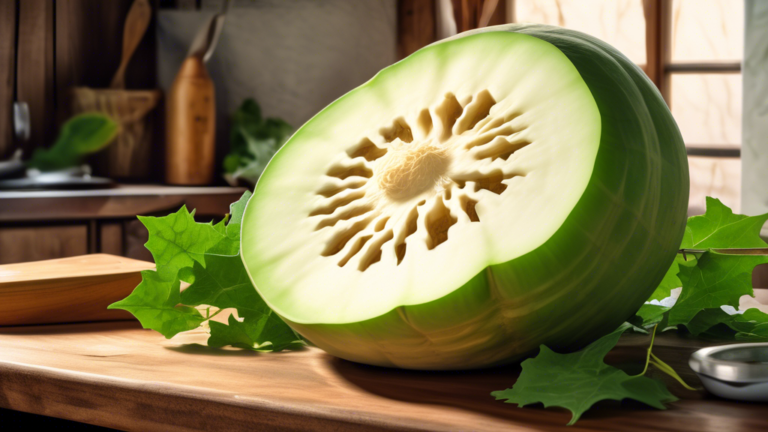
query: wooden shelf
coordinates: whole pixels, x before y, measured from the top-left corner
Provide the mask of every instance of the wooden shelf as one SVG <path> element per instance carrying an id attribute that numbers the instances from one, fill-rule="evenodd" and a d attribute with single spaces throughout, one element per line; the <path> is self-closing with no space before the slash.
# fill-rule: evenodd
<path id="1" fill-rule="evenodd" d="M 148 234 L 143 225 L 136 219 L 136 215 L 163 216 L 176 211 L 183 205 L 196 210 L 196 216 L 201 222 L 222 218 L 229 210 L 230 204 L 238 200 L 247 189 L 236 187 L 185 187 L 154 185 L 121 185 L 110 189 L 63 191 L 0 191 L 0 264 L 61 258 L 89 253 L 108 253 L 143 260 L 151 260 L 151 255 L 143 246 Z"/>
<path id="2" fill-rule="evenodd" d="M 188 332 L 168 341 L 155 332 L 140 329 L 135 321 L 9 328 L 0 329 L 0 407 L 126 430 L 158 431 L 321 430 L 465 430 L 484 431 L 515 430 L 730 431 L 760 431 L 768 429 L 765 405 L 733 402 L 672 390 L 683 398 L 665 411 L 652 410 L 638 403 L 603 403 L 583 416 L 574 428 L 566 426 L 571 414 L 559 409 L 521 408 L 495 401 L 488 393 L 511 386 L 519 372 L 518 367 L 462 372 L 417 372 L 370 367 L 336 359 L 315 348 L 290 353 L 262 354 L 240 350 L 210 349 L 204 346 L 207 335 L 202 331 Z M 678 351 L 686 356 L 698 346 L 689 340 L 679 346 L 673 337 L 658 339 L 662 359 Z M 642 357 L 647 345 L 638 339 L 622 348 L 625 355 Z"/>
<path id="3" fill-rule="evenodd" d="M 0 222 L 7 222 L 123 218 L 173 209 L 174 211 L 184 204 L 191 208 L 197 208 L 199 214 L 219 214 L 222 208 L 228 208 L 229 204 L 239 199 L 246 189 L 237 187 L 188 187 L 153 185 L 123 185 L 110 189 L 67 191 L 8 191 L 0 192 Z"/>

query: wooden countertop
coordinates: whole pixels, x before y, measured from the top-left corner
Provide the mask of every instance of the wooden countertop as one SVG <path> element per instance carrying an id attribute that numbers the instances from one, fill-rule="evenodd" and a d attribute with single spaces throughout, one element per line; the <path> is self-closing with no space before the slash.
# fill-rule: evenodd
<path id="1" fill-rule="evenodd" d="M 0 221 L 15 222 L 49 220 L 99 219 L 135 217 L 136 214 L 148 214 L 171 209 L 175 211 L 183 204 L 196 209 L 198 214 L 218 214 L 222 208 L 228 208 L 229 204 L 239 199 L 246 189 L 238 187 L 193 187 L 150 185 L 121 185 L 108 189 L 61 191 L 0 191 Z"/>
<path id="2" fill-rule="evenodd" d="M 205 347 L 206 334 L 201 329 L 166 340 L 154 332 L 141 329 L 135 321 L 27 327 L 0 328 L 0 407 L 127 430 L 158 431 L 220 430 L 225 431 L 252 430 L 463 430 L 486 431 L 509 430 L 628 430 L 711 431 L 768 431 L 767 405 L 726 401 L 672 387 L 672 391 L 685 399 L 672 404 L 667 411 L 657 411 L 633 402 L 602 402 L 572 427 L 565 426 L 571 414 L 561 409 L 521 408 L 493 400 L 489 392 L 512 386 L 519 371 L 519 366 L 467 372 L 415 372 L 364 366 L 334 358 L 315 348 L 290 353 L 268 354 Z M 662 337 L 655 352 L 664 359 L 679 351 L 685 359 L 697 344 L 687 341 L 678 348 L 674 340 Z M 642 357 L 646 342 L 632 339 L 622 348 L 629 357 Z"/>

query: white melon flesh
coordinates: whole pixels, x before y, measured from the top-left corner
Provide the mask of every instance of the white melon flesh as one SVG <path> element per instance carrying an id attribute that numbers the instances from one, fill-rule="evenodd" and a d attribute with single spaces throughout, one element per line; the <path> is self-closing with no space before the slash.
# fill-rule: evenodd
<path id="1" fill-rule="evenodd" d="M 430 302 L 460 287 L 488 265 L 509 261 L 538 247 L 558 229 L 581 196 L 590 177 L 600 138 L 600 118 L 591 93 L 570 61 L 552 45 L 530 36 L 501 33 L 469 37 L 447 46 L 435 46 L 378 74 L 370 81 L 328 107 L 295 134 L 290 143 L 270 163 L 249 206 L 249 226 L 243 233 L 243 255 L 263 296 L 280 315 L 299 323 L 348 323 L 379 316 L 398 306 Z"/>

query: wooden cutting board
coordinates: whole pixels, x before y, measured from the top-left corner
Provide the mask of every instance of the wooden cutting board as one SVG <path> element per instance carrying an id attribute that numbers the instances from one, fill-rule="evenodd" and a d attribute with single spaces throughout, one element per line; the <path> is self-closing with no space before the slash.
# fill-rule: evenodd
<path id="1" fill-rule="evenodd" d="M 140 271 L 156 268 L 153 263 L 105 254 L 94 254 L 82 256 L 0 266 L 0 326 L 34 324 L 60 323 L 131 319 L 131 315 L 124 311 L 106 309 L 108 305 L 127 296 L 141 280 Z"/>

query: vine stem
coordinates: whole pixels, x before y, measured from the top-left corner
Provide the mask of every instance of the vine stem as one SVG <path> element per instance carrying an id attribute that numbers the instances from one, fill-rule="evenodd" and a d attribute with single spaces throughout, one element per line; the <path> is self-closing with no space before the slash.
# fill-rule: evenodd
<path id="1" fill-rule="evenodd" d="M 651 352 L 653 345 L 655 337 L 656 330 L 659 324 L 655 324 L 652 331 L 651 341 L 647 351 L 646 362 L 643 371 L 638 375 L 636 376 L 643 376 L 647 372 L 651 357 L 652 353 Z"/>
<path id="2" fill-rule="evenodd" d="M 685 388 L 689 390 L 696 391 L 700 390 L 693 387 L 684 382 L 682 378 L 675 372 L 673 368 L 664 362 L 652 353 L 651 355 L 653 359 L 649 362 L 658 368 L 658 369 L 667 374 L 673 378 L 677 381 Z"/>
<path id="3" fill-rule="evenodd" d="M 635 376 L 642 376 L 646 374 L 649 366 L 652 365 L 673 378 L 681 384 L 685 388 L 689 390 L 696 391 L 701 390 L 690 386 L 675 372 L 673 368 L 664 362 L 654 354 L 652 353 L 652 349 L 658 324 L 654 326 L 652 333 L 651 340 L 647 352 L 645 367 L 642 372 Z"/>
<path id="4" fill-rule="evenodd" d="M 209 306 L 206 310 L 206 315 L 205 320 L 209 320 L 214 317 L 222 311 L 224 309 L 218 309 L 217 311 L 212 314 L 210 314 L 210 308 Z"/>

